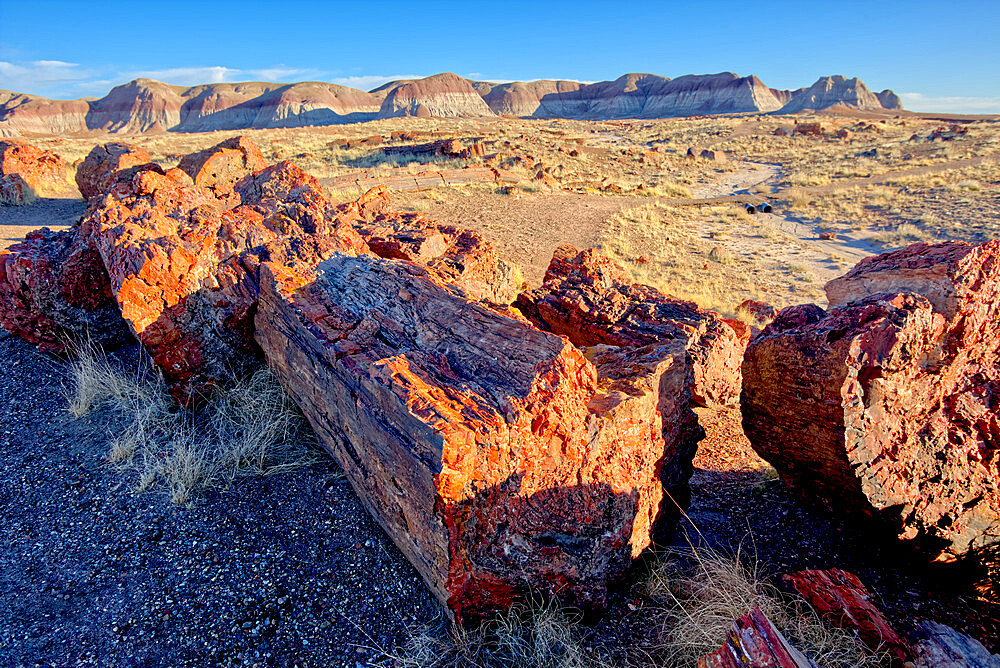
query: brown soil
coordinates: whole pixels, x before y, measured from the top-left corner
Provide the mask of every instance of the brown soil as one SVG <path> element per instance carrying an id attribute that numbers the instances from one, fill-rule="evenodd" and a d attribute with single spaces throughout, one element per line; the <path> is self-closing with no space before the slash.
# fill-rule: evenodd
<path id="1" fill-rule="evenodd" d="M 42 198 L 27 206 L 0 206 L 0 250 L 20 241 L 29 232 L 45 226 L 55 230 L 66 229 L 82 216 L 86 207 L 83 199 L 62 199 Z"/>

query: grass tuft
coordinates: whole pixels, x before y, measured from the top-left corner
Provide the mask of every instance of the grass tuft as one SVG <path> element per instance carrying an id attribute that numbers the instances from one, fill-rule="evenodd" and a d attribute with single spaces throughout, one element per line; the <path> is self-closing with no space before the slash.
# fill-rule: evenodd
<path id="1" fill-rule="evenodd" d="M 125 425 L 109 440 L 106 462 L 124 472 L 134 472 L 137 477 L 136 491 L 164 488 L 175 504 L 190 503 L 200 491 L 214 487 L 225 487 L 243 475 L 269 475 L 289 470 L 317 461 L 317 449 L 304 419 L 267 369 L 261 368 L 250 376 L 221 391 L 203 407 L 193 412 L 181 409 L 168 394 L 162 375 L 150 373 L 128 373 L 112 363 L 102 351 L 87 343 L 74 346 L 73 356 L 67 367 L 69 385 L 64 389 L 70 413 L 79 418 L 99 406 L 107 406 L 121 417 Z"/>

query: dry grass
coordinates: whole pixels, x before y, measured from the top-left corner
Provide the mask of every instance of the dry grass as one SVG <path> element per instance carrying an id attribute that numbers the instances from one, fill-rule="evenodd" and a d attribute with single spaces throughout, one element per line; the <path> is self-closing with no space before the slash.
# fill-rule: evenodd
<path id="1" fill-rule="evenodd" d="M 79 418 L 98 406 L 108 406 L 121 417 L 124 425 L 108 442 L 107 463 L 137 475 L 136 491 L 158 488 L 166 490 L 174 503 L 188 503 L 202 490 L 212 487 L 225 487 L 241 476 L 250 474 L 267 475 L 292 469 L 316 461 L 317 451 L 304 420 L 266 368 L 221 391 L 202 408 L 193 412 L 180 409 L 168 395 L 161 375 L 138 371 L 130 374 L 114 364 L 100 351 L 88 344 L 78 345 L 67 369 L 69 384 L 65 391 L 70 413 Z"/>
<path id="2" fill-rule="evenodd" d="M 672 207 L 663 202 L 626 210 L 611 218 L 606 224 L 600 243 L 601 250 L 625 267 L 635 281 L 655 287 L 668 294 L 729 315 L 735 315 L 735 305 L 747 298 L 760 299 L 781 307 L 795 302 L 823 300 L 822 290 L 806 259 L 817 259 L 819 254 L 776 229 L 763 218 L 750 215 L 736 204 Z M 639 262 L 641 255 L 647 255 L 648 261 Z"/>
<path id="3" fill-rule="evenodd" d="M 647 584 L 647 595 L 659 605 L 659 631 L 655 645 L 649 650 L 660 666 L 694 666 L 699 658 L 721 646 L 735 619 L 758 607 L 788 640 L 791 645 L 825 668 L 888 666 L 888 656 L 870 652 L 849 632 L 826 626 L 813 610 L 803 602 L 790 600 L 764 581 L 755 563 L 744 560 L 741 555 L 726 557 L 705 548 L 697 548 L 689 554 L 691 565 L 687 572 L 683 572 L 676 561 L 664 561 L 652 571 Z"/>
<path id="4" fill-rule="evenodd" d="M 424 629 L 412 636 L 399 653 L 383 653 L 387 664 L 401 668 L 597 668 L 611 665 L 586 652 L 581 642 L 580 613 L 560 607 L 557 603 L 537 600 L 528 605 L 516 605 L 505 613 L 473 630 L 450 625 L 447 632 L 442 633 L 440 627 Z"/>

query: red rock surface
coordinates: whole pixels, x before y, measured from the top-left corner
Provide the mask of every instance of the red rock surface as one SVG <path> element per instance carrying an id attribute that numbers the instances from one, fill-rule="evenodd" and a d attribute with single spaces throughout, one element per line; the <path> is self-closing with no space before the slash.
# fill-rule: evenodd
<path id="1" fill-rule="evenodd" d="M 698 668 L 814 668 L 815 665 L 791 645 L 764 614 L 758 606 L 747 614 L 735 620 L 721 647 L 716 651 L 701 658 L 698 662 Z"/>
<path id="2" fill-rule="evenodd" d="M 129 180 L 136 172 L 148 169 L 163 170 L 151 162 L 151 156 L 144 150 L 128 144 L 116 142 L 95 146 L 78 168 L 75 179 L 80 192 L 86 200 L 91 200 L 102 194 L 117 182 Z"/>
<path id="3" fill-rule="evenodd" d="M 792 488 L 848 514 L 880 518 L 907 540 L 936 559 L 948 561 L 1000 539 L 1000 241 L 977 244 L 955 242 L 930 246 L 923 244 L 865 260 L 845 276 L 827 284 L 830 312 L 809 304 L 786 309 L 749 345 L 743 367 L 742 409 L 745 430 L 756 452 L 769 461 Z"/>
<path id="4" fill-rule="evenodd" d="M 757 325 L 765 325 L 772 321 L 776 316 L 778 311 L 775 307 L 765 302 L 749 299 L 740 303 L 736 308 L 736 313 L 752 318 Z"/>
<path id="5" fill-rule="evenodd" d="M 565 339 L 539 330 L 526 321 L 468 299 L 429 270 L 411 262 L 361 255 L 334 257 L 310 271 L 292 271 L 278 264 L 264 264 L 256 335 L 272 369 L 311 422 L 321 442 L 335 455 L 357 493 L 439 598 L 460 619 L 489 614 L 532 592 L 543 592 L 584 607 L 603 606 L 608 587 L 650 543 L 652 535 L 676 515 L 676 506 L 665 493 L 685 489 L 699 429 L 690 406 L 690 371 L 683 344 L 667 340 L 638 349 L 601 348 L 591 361 Z"/>
<path id="6" fill-rule="evenodd" d="M 161 369 L 178 397 L 187 401 L 236 373 L 254 360 L 252 317 L 257 298 L 257 267 L 262 259 L 273 259 L 289 264 L 318 262 L 335 250 L 354 253 L 366 251 L 364 242 L 327 202 L 316 180 L 285 161 L 244 179 L 236 185 L 238 205 L 230 208 L 231 200 L 218 200 L 211 191 L 153 171 L 138 172 L 129 183 L 118 183 L 83 220 L 80 232 L 100 254 L 110 277 L 111 289 L 126 321 Z"/>
<path id="7" fill-rule="evenodd" d="M 99 257 L 73 232 L 55 232 L 45 228 L 29 233 L 23 241 L 0 252 L 0 326 L 47 352 L 62 353 L 71 338 L 79 341 L 87 338 L 104 343 L 117 342 L 127 337 L 127 331 L 112 297 L 107 275 Z"/>
<path id="8" fill-rule="evenodd" d="M 855 633 L 867 647 L 874 651 L 887 652 L 900 665 L 910 658 L 911 652 L 906 642 L 891 626 L 883 614 L 872 604 L 869 592 L 854 574 L 836 568 L 827 570 L 804 570 L 783 577 L 816 611 L 822 618 L 835 625 Z"/>
<path id="9" fill-rule="evenodd" d="M 515 304 L 531 321 L 541 328 L 566 336 L 577 346 L 607 345 L 637 347 L 665 340 L 682 340 L 692 361 L 694 377 L 694 397 L 699 406 L 733 405 L 739 396 L 741 360 L 750 335 L 748 326 L 736 321 L 726 321 L 717 314 L 702 309 L 693 303 L 671 298 L 651 287 L 632 283 L 623 269 L 594 249 L 580 251 L 570 246 L 560 246 L 555 252 L 540 288 L 520 294 Z"/>
<path id="10" fill-rule="evenodd" d="M 462 289 L 470 299 L 483 299 L 498 304 L 510 304 L 524 286 L 519 272 L 514 265 L 500 259 L 496 249 L 476 231 L 442 224 L 417 214 L 393 214 L 382 214 L 371 224 L 360 224 L 358 229 L 372 251 L 382 257 L 408 260 L 426 266 L 444 281 Z"/>
<path id="11" fill-rule="evenodd" d="M 0 144 L 0 203 L 17 204 L 29 203 L 37 195 L 66 195 L 71 187 L 69 179 L 71 168 L 61 157 L 52 151 L 42 150 L 30 144 L 15 140 L 2 140 Z"/>
<path id="12" fill-rule="evenodd" d="M 260 149 L 253 141 L 244 136 L 236 136 L 226 140 L 215 146 L 196 153 L 185 156 L 177 166 L 190 176 L 196 185 L 210 189 L 218 195 L 231 191 L 237 182 L 249 174 L 263 170 L 267 166 Z"/>

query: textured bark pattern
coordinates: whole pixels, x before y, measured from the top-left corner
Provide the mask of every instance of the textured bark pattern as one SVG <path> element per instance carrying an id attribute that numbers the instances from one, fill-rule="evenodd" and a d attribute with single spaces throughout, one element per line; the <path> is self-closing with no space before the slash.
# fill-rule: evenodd
<path id="1" fill-rule="evenodd" d="M 945 625 L 931 621 L 923 621 L 917 627 L 915 644 L 917 656 L 914 663 L 915 668 L 1000 668 L 1000 656 L 992 654 L 978 641 Z"/>
<path id="2" fill-rule="evenodd" d="M 190 176 L 196 185 L 210 189 L 218 196 L 232 190 L 236 183 L 249 174 L 263 170 L 267 166 L 259 147 L 247 137 L 237 136 L 228 139 L 215 146 L 182 158 L 178 167 Z"/>
<path id="3" fill-rule="evenodd" d="M 773 464 L 790 486 L 839 510 L 886 519 L 900 535 L 936 558 L 945 561 L 1000 540 L 1000 460 L 1000 243 L 975 244 L 951 243 L 932 247 L 921 245 L 861 262 L 850 274 L 827 285 L 833 308 L 828 312 L 811 305 L 787 308 L 751 343 L 745 359 L 742 404 L 745 430 L 756 452 Z"/>
<path id="4" fill-rule="evenodd" d="M 0 252 L 0 325 L 46 352 L 61 353 L 71 339 L 79 340 L 87 338 L 106 345 L 121 342 L 128 338 L 128 330 L 112 297 L 109 281 L 99 255 L 92 250 L 72 231 L 55 232 L 44 228 L 28 234 L 24 241 Z"/>
<path id="5" fill-rule="evenodd" d="M 871 596 L 859 579 L 851 573 L 838 569 L 824 570 L 804 570 L 784 577 L 827 622 L 856 633 L 863 643 L 871 649 L 889 653 L 899 666 L 910 657 L 910 650 L 906 642 L 891 626 L 886 618 L 871 602 Z"/>
<path id="6" fill-rule="evenodd" d="M 519 273 L 513 265 L 500 259 L 496 249 L 476 231 L 442 224 L 417 214 L 393 214 L 382 214 L 371 225 L 360 225 L 358 229 L 372 251 L 382 257 L 408 260 L 425 266 L 450 284 L 460 288 L 472 299 L 482 299 L 498 304 L 510 304 L 523 286 Z"/>
<path id="7" fill-rule="evenodd" d="M 151 156 L 144 150 L 128 144 L 118 142 L 95 146 L 77 169 L 75 180 L 81 194 L 89 201 L 103 194 L 117 182 L 128 182 L 138 171 L 153 169 L 162 173 L 163 169 L 151 162 Z"/>
<path id="8" fill-rule="evenodd" d="M 670 298 L 651 287 L 632 283 L 623 269 L 594 249 L 579 251 L 571 246 L 560 246 L 555 252 L 540 288 L 520 294 L 515 305 L 537 326 L 567 337 L 577 346 L 608 345 L 634 347 L 665 340 L 679 340 L 686 346 L 695 374 L 694 399 L 701 406 L 731 405 L 739 398 L 740 367 L 744 350 L 749 340 L 749 327 L 737 321 L 726 321 L 716 314 L 702 309 L 693 303 Z"/>
<path id="9" fill-rule="evenodd" d="M 427 269 L 403 260 L 337 255 L 310 271 L 291 271 L 279 265 L 264 264 L 256 336 L 273 370 L 310 420 L 321 442 L 334 454 L 367 507 L 422 575 L 434 593 L 460 618 L 487 614 L 534 590 L 557 594 L 573 603 L 588 607 L 604 605 L 607 588 L 648 545 L 657 528 L 677 515 L 675 503 L 664 494 L 663 479 L 680 495 L 685 488 L 700 431 L 689 405 L 691 374 L 683 346 L 668 340 L 639 349 L 600 349 L 592 362 L 566 340 L 468 298 Z"/>
<path id="10" fill-rule="evenodd" d="M 759 608 L 755 608 L 735 621 L 722 646 L 716 651 L 701 658 L 698 662 L 698 668 L 816 668 L 815 664 L 790 645 Z"/>
<path id="11" fill-rule="evenodd" d="M 129 183 L 116 185 L 82 222 L 81 233 L 100 254 L 109 276 L 112 291 L 126 321 L 166 376 L 177 398 L 187 401 L 257 362 L 251 322 L 258 292 L 256 271 L 261 260 L 273 258 L 287 264 L 315 264 L 334 251 L 364 252 L 367 247 L 348 222 L 335 216 L 340 213 L 329 206 L 315 180 L 286 161 L 244 178 L 226 200 L 217 199 L 210 190 L 150 171 L 138 172 Z M 234 199 L 242 203 L 229 209 Z"/>

